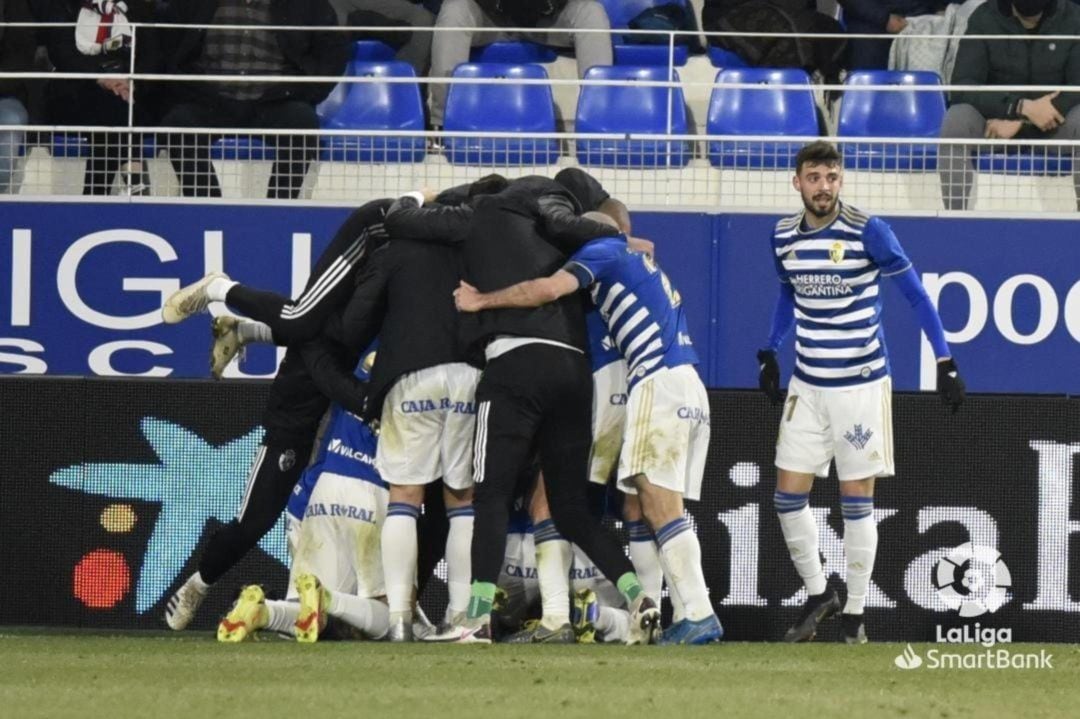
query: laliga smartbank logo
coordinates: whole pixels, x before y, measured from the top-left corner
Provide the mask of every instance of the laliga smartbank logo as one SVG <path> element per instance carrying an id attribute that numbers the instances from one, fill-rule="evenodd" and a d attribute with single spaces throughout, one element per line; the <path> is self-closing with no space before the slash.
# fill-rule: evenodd
<path id="1" fill-rule="evenodd" d="M 938 595 L 945 604 L 965 619 L 994 613 L 1010 601 L 1011 574 L 996 548 L 970 543 L 952 549 L 934 568 L 932 580 Z M 902 654 L 894 658 L 894 664 L 905 671 L 924 667 L 928 669 L 1052 669 L 1052 655 L 1043 650 L 1038 653 L 1019 653 L 998 645 L 1012 643 L 1012 630 L 1008 627 L 984 626 L 979 622 L 946 629 L 937 624 L 935 641 L 939 644 L 959 646 L 980 645 L 984 650 L 964 652 L 930 648 L 923 659 L 909 643 Z"/>

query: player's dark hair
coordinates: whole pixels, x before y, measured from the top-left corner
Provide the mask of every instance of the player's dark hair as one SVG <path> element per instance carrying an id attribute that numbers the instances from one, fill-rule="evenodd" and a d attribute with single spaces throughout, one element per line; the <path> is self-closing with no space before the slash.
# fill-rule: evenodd
<path id="1" fill-rule="evenodd" d="M 501 175 L 496 173 L 492 173 L 483 177 L 472 183 L 469 189 L 468 194 L 470 198 L 481 195 L 496 194 L 506 189 L 510 183 L 508 179 Z"/>
<path id="2" fill-rule="evenodd" d="M 796 175 L 800 173 L 804 165 L 838 165 L 842 163 L 842 156 L 835 146 L 827 141 L 822 140 L 809 143 L 801 148 L 796 157 L 795 162 Z"/>

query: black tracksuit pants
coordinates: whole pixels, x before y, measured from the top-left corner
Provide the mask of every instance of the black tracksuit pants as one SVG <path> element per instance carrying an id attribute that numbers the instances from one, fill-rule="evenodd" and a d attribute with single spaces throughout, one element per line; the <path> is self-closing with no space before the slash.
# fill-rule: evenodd
<path id="1" fill-rule="evenodd" d="M 227 304 L 245 316 L 270 326 L 275 344 L 283 346 L 298 344 L 312 339 L 321 333 L 328 317 L 346 305 L 355 288 L 356 274 L 364 259 L 374 248 L 370 243 L 372 239 L 385 237 L 382 221 L 386 203 L 369 203 L 351 216 L 318 259 L 302 294 L 295 300 L 276 293 L 238 284 L 231 288 L 226 297 Z"/>
<path id="2" fill-rule="evenodd" d="M 538 452 L 552 518 L 560 534 L 581 548 L 612 583 L 633 569 L 619 542 L 590 514 L 587 493 L 590 450 L 593 383 L 590 365 L 584 353 L 545 344 L 527 344 L 488 361 L 476 391 L 477 417 L 474 451 L 474 531 L 471 551 L 473 580 L 496 584 L 504 556 L 509 513 L 518 479 Z"/>

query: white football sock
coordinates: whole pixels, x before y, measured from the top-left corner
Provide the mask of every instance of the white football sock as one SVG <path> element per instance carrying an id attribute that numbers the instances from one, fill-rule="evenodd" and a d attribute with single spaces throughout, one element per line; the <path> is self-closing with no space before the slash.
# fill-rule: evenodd
<path id="1" fill-rule="evenodd" d="M 803 495 L 805 499 L 800 509 L 794 511 L 778 512 L 781 529 L 791 557 L 797 571 L 810 595 L 818 595 L 824 593 L 827 587 L 819 552 L 818 528 L 808 505 L 808 495 Z"/>
<path id="2" fill-rule="evenodd" d="M 274 344 L 271 328 L 267 325 L 263 323 L 251 320 L 241 320 L 237 326 L 237 332 L 240 339 L 243 344 L 255 343 Z"/>
<path id="3" fill-rule="evenodd" d="M 842 497 L 842 507 L 844 518 L 844 542 L 846 561 L 847 598 L 843 612 L 849 614 L 862 614 L 874 565 L 878 536 L 871 498 L 854 498 Z"/>
<path id="4" fill-rule="evenodd" d="M 639 581 L 645 594 L 660 603 L 663 580 L 663 572 L 660 562 L 659 553 L 651 531 L 644 522 L 627 522 L 626 526 L 629 536 L 629 555 Z"/>
<path id="5" fill-rule="evenodd" d="M 678 622 L 686 618 L 686 614 L 685 605 L 680 596 L 677 587 L 669 581 L 668 585 L 669 599 L 672 605 L 672 619 L 673 623 Z"/>
<path id="6" fill-rule="evenodd" d="M 467 611 L 471 590 L 471 548 L 474 520 L 473 508 L 469 506 L 446 510 L 449 521 L 449 529 L 446 542 L 445 557 L 447 565 L 447 581 L 449 596 L 448 611 L 463 613 Z"/>
<path id="7" fill-rule="evenodd" d="M 341 592 L 329 591 L 330 601 L 326 609 L 328 614 L 343 621 L 353 627 L 360 630 L 369 638 L 376 640 L 383 638 L 389 629 L 389 610 L 386 604 L 370 598 L 363 598 Z"/>
<path id="8" fill-rule="evenodd" d="M 670 588 L 677 592 L 684 605 L 685 617 L 692 621 L 698 621 L 714 614 L 705 582 L 701 562 L 701 551 L 697 537 L 685 517 L 680 517 L 659 529 L 656 534 L 660 547 L 661 561 Z"/>
<path id="9" fill-rule="evenodd" d="M 537 571 L 542 604 L 542 624 L 549 629 L 555 629 L 569 622 L 569 597 L 570 585 L 569 574 L 572 564 L 572 549 L 570 543 L 559 534 L 552 520 L 543 520 L 534 527 L 534 535 Z"/>
<path id="10" fill-rule="evenodd" d="M 600 605 L 598 618 L 594 625 L 597 631 L 603 633 L 603 642 L 624 642 L 629 630 L 630 620 L 628 611 Z"/>
<path id="11" fill-rule="evenodd" d="M 402 502 L 390 502 L 381 533 L 381 550 L 386 592 L 390 612 L 403 617 L 410 621 L 416 571 L 418 546 L 416 523 L 420 507 Z"/>
<path id="12" fill-rule="evenodd" d="M 295 637 L 295 624 L 299 616 L 300 606 L 298 602 L 275 600 L 267 600 L 265 604 L 268 611 L 268 623 L 265 629 Z"/>
<path id="13" fill-rule="evenodd" d="M 231 288 L 240 283 L 228 279 L 219 277 L 211 281 L 206 287 L 206 296 L 212 301 L 225 302 L 227 293 Z"/>

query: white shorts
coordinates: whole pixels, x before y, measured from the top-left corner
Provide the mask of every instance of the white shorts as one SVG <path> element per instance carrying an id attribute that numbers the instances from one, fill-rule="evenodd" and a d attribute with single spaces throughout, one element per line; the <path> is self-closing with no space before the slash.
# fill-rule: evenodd
<path id="1" fill-rule="evenodd" d="M 385 595 L 381 553 L 380 535 L 387 508 L 388 490 L 370 482 L 331 473 L 322 473 L 316 483 L 299 529 L 299 537 L 293 559 L 292 575 L 315 574 L 326 588 L 362 597 L 373 598 Z"/>
<path id="2" fill-rule="evenodd" d="M 711 432 L 709 399 L 705 388 L 693 366 L 682 365 L 674 368 L 664 368 L 639 381 L 630 391 L 626 410 L 627 420 L 626 432 L 619 463 L 619 489 L 629 494 L 637 494 L 636 490 L 629 480 L 636 475 L 645 475 L 652 485 L 681 493 L 688 500 L 699 499 Z"/>
<path id="3" fill-rule="evenodd" d="M 794 377 L 790 381 L 779 432 L 775 465 L 780 469 L 824 477 L 828 476 L 831 461 L 835 459 L 838 477 L 842 481 L 856 480 L 894 475 L 893 437 L 891 403 L 891 379 L 848 389 L 817 389 Z"/>
<path id="4" fill-rule="evenodd" d="M 473 485 L 472 464 L 473 436 L 475 421 L 475 391 L 481 371 L 463 363 L 454 363 L 424 369 L 402 376 L 389 391 L 384 402 L 375 466 L 381 477 L 390 484 L 405 485 L 424 485 L 441 478 L 452 489 L 466 489 Z"/>
<path id="5" fill-rule="evenodd" d="M 622 359 L 608 364 L 593 373 L 594 383 L 594 396 L 592 426 L 593 441 L 590 464 L 590 481 L 599 484 L 607 484 L 616 468 L 622 444 L 626 418 L 627 386 L 627 365 Z"/>

